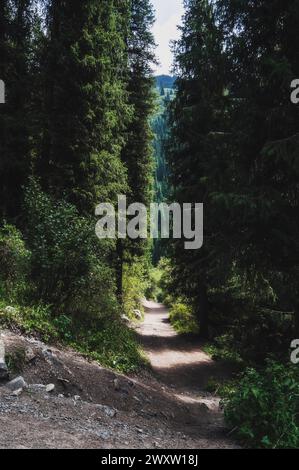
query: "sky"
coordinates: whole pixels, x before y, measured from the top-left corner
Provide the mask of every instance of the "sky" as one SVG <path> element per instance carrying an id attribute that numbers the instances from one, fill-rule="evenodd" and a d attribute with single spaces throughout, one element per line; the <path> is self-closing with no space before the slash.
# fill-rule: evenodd
<path id="1" fill-rule="evenodd" d="M 177 25 L 181 23 L 181 19 L 184 11 L 183 6 L 183 0 L 152 0 L 152 2 L 156 11 L 156 22 L 153 30 L 156 42 L 158 46 L 156 52 L 160 64 L 154 72 L 158 74 L 170 74 L 173 60 L 173 58 L 170 47 L 170 41 L 179 37 L 179 32 L 177 29 Z"/>

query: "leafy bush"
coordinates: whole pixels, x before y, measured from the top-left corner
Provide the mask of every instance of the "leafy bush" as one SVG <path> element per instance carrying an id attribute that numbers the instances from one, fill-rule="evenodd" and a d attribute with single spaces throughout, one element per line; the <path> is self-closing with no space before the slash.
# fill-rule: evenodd
<path id="1" fill-rule="evenodd" d="M 149 285 L 147 289 L 146 296 L 149 299 L 162 303 L 164 299 L 164 294 L 161 289 L 160 284 L 163 273 L 163 271 L 162 271 L 159 267 L 150 269 L 149 276 Z"/>
<path id="2" fill-rule="evenodd" d="M 0 231 L 0 295 L 9 302 L 13 302 L 17 301 L 21 302 L 26 294 L 28 283 L 28 276 L 30 269 L 31 254 L 26 248 L 20 232 L 13 226 L 5 224 L 3 228 Z"/>
<path id="3" fill-rule="evenodd" d="M 145 297 L 145 292 L 148 286 L 148 282 L 147 275 L 144 262 L 142 258 L 136 258 L 135 262 L 130 265 L 124 266 L 123 283 L 123 301 L 125 314 L 130 318 L 134 317 L 133 312 L 134 309 L 142 310 L 141 300 Z"/>
<path id="4" fill-rule="evenodd" d="M 109 266 L 108 260 L 111 241 L 101 241 L 96 238 L 94 230 L 94 221 L 79 216 L 75 207 L 63 201 L 54 201 L 41 191 L 37 183 L 32 182 L 26 192 L 25 199 L 27 218 L 27 237 L 32 253 L 33 280 L 36 286 L 34 300 L 46 304 L 52 305 L 57 313 L 93 315 L 114 315 L 117 311 L 117 302 L 115 294 L 115 284 L 113 271 Z"/>
<path id="5" fill-rule="evenodd" d="M 110 322 L 106 321 L 100 328 L 93 328 L 86 332 L 84 329 L 78 330 L 76 336 L 75 341 L 72 345 L 73 347 L 89 357 L 101 363 L 100 364 L 125 373 L 134 372 L 147 362 L 137 342 L 135 333 L 123 324 L 117 321 Z"/>
<path id="6" fill-rule="evenodd" d="M 101 365 L 112 368 L 125 373 L 135 371 L 146 363 L 134 333 L 117 319 L 112 320 L 96 318 L 89 319 L 85 316 L 81 318 L 60 315 L 53 319 L 52 313 L 50 308 L 42 306 L 12 308 L 8 309 L 0 305 L 0 326 L 15 328 L 16 327 L 26 334 L 35 334 L 44 341 L 57 343 L 59 342 L 71 347 L 85 355 L 87 357 L 98 361 Z"/>
<path id="7" fill-rule="evenodd" d="M 186 305 L 182 303 L 175 303 L 171 308 L 169 314 L 170 321 L 174 327 L 177 332 L 182 334 L 193 333 L 198 332 L 198 325 L 196 321 L 190 308 Z"/>
<path id="8" fill-rule="evenodd" d="M 299 448 L 299 372 L 296 366 L 288 366 L 268 360 L 265 370 L 259 371 L 249 368 L 243 376 L 238 387 L 229 399 L 224 401 L 226 421 L 235 429 L 235 433 L 248 447 L 267 448 Z"/>
<path id="9" fill-rule="evenodd" d="M 238 351 L 234 347 L 234 339 L 231 334 L 225 334 L 219 337 L 218 337 L 211 343 L 205 344 L 203 348 L 206 353 L 210 355 L 212 359 L 216 361 L 220 360 L 233 365 L 240 367 L 242 367 L 244 363 Z"/>

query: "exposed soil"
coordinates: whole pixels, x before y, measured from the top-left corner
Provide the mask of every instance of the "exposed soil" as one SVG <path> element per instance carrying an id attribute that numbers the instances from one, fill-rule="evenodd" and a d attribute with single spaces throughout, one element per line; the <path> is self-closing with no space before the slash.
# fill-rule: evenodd
<path id="1" fill-rule="evenodd" d="M 235 444 L 228 436 L 228 431 L 224 425 L 218 397 L 201 391 L 209 377 L 224 373 L 199 347 L 197 341 L 177 336 L 168 321 L 167 310 L 160 305 L 147 302 L 145 321 L 137 330 L 154 370 L 131 377 L 121 375 L 88 361 L 73 351 L 49 347 L 34 339 L 24 337 L 9 331 L 1 333 L 9 355 L 21 350 L 20 358 L 26 353 L 26 360 L 21 362 L 22 371 L 11 376 L 22 375 L 29 386 L 18 396 L 14 396 L 3 383 L 0 389 L 0 448 L 97 448 L 101 449 L 134 448 L 196 449 L 221 448 L 237 448 Z M 55 389 L 47 394 L 46 384 L 55 384 Z"/>

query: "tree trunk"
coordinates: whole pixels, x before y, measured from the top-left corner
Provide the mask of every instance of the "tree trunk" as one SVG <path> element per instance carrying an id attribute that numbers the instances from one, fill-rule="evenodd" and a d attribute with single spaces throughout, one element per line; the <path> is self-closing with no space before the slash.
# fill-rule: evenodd
<path id="1" fill-rule="evenodd" d="M 209 305 L 208 301 L 207 288 L 205 284 L 203 283 L 204 284 L 200 284 L 199 290 L 198 309 L 198 316 L 200 331 L 200 337 L 204 339 L 209 339 Z"/>

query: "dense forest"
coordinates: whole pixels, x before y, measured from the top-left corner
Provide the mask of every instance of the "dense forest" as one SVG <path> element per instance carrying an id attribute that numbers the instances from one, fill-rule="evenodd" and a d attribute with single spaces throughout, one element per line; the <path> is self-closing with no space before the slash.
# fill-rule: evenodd
<path id="1" fill-rule="evenodd" d="M 154 194 L 150 118 L 154 105 L 153 81 L 151 71 L 154 60 L 154 39 L 151 33 L 154 16 L 149 0 L 68 2 L 57 0 L 0 1 L 1 60 L 0 75 L 6 86 L 6 103 L 1 106 L 1 168 L 0 240 L 1 280 L 0 294 L 2 305 L 19 305 L 14 317 L 6 320 L 16 322 L 26 330 L 37 328 L 44 336 L 67 339 L 80 349 L 102 359 L 104 363 L 124 370 L 136 367 L 141 360 L 133 335 L 119 320 L 123 311 L 130 312 L 142 295 L 150 253 L 147 242 L 124 243 L 114 240 L 98 240 L 95 235 L 95 207 L 101 202 L 116 203 L 119 195 L 124 194 L 131 200 L 148 204 Z"/>
<path id="2" fill-rule="evenodd" d="M 230 380 L 221 383 L 211 380 L 209 391 L 222 396 L 226 421 L 243 446 L 270 448 L 299 448 L 299 368 L 291 361 L 292 345 L 299 336 L 299 106 L 291 102 L 292 81 L 299 78 L 299 56 L 297 42 L 299 27 L 299 0 L 255 0 L 184 0 L 185 13 L 179 39 L 172 44 L 175 57 L 173 76 L 160 76 L 154 81 L 155 43 L 152 31 L 155 16 L 150 0 L 87 0 L 81 3 L 58 0 L 0 0 L 0 78 L 5 84 L 5 103 L 0 106 L 0 325 L 38 336 L 45 341 L 63 343 L 106 366 L 128 374 L 147 365 L 134 331 L 128 325 L 145 296 L 164 303 L 169 309 L 171 323 L 179 333 L 194 335 L 210 355 L 230 368 Z M 98 239 L 95 234 L 97 204 L 104 202 L 117 206 L 118 195 L 126 195 L 128 202 L 137 202 L 149 207 L 152 202 L 204 203 L 204 247 L 197 251 L 184 249 L 184 239 L 150 241 L 145 239 Z"/>
<path id="3" fill-rule="evenodd" d="M 167 302 L 172 306 L 172 318 L 181 332 L 198 328 L 201 337 L 213 340 L 208 349 L 217 357 L 229 359 L 240 367 L 249 366 L 236 392 L 229 396 L 226 412 L 227 419 L 247 443 L 267 447 L 299 447 L 298 392 L 299 382 L 298 367 L 291 364 L 291 342 L 299 336 L 298 283 L 299 266 L 298 171 L 299 144 L 298 140 L 299 108 L 291 101 L 292 81 L 299 76 L 299 55 L 296 43 L 299 27 L 299 2 L 295 0 L 282 2 L 262 0 L 251 2 L 224 0 L 215 1 L 186 0 L 181 37 L 174 45 L 176 85 L 176 95 L 169 107 L 170 138 L 167 147 L 167 162 L 169 173 L 170 199 L 179 202 L 204 202 L 204 248 L 194 252 L 183 249 L 183 240 L 176 240 L 169 249 L 168 261 L 164 262 L 164 286 L 168 292 Z"/>

